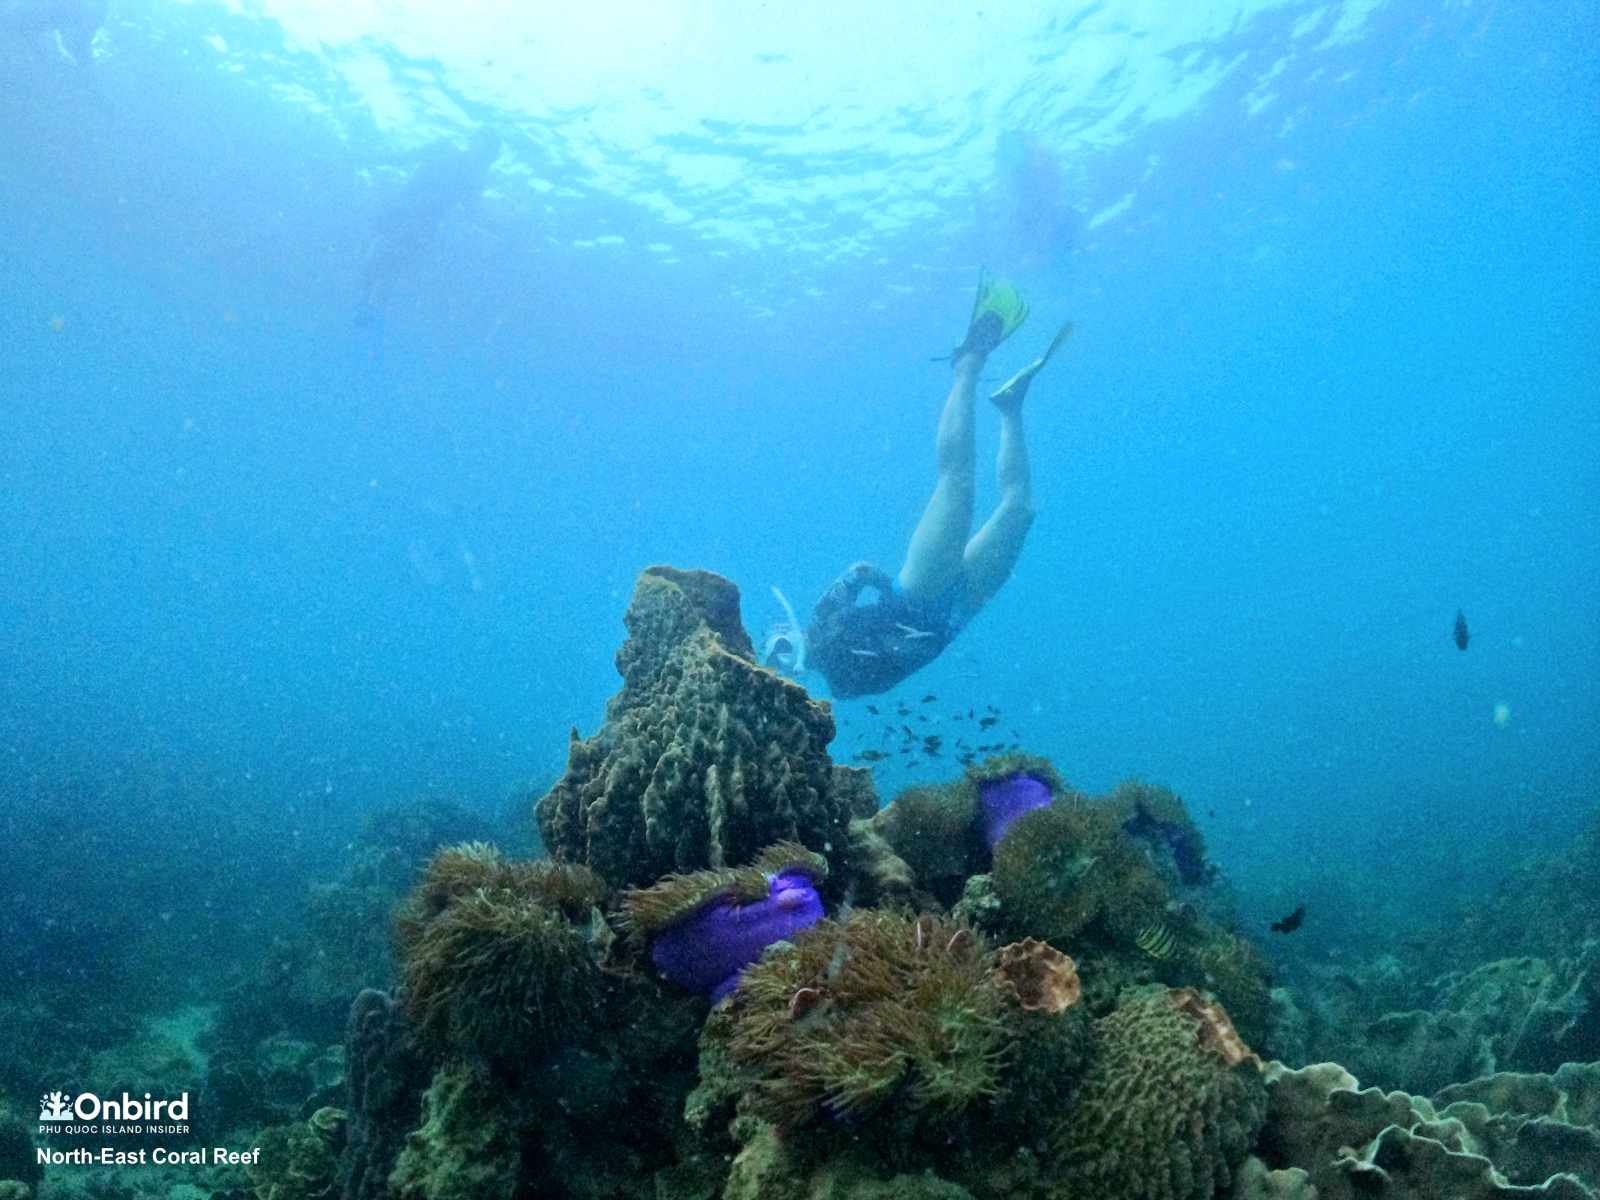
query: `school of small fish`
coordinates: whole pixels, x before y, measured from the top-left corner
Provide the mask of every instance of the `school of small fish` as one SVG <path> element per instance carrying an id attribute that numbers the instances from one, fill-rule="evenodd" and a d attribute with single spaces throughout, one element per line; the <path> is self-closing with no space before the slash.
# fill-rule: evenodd
<path id="1" fill-rule="evenodd" d="M 963 766 L 970 765 L 983 755 L 1019 750 L 1021 744 L 1014 730 L 1009 731 L 999 740 L 978 740 L 1001 722 L 1003 715 L 997 706 L 970 707 L 943 715 L 927 706 L 940 704 L 939 695 L 929 692 L 916 701 L 897 699 L 864 706 L 865 713 L 883 722 L 875 734 L 864 729 L 856 738 L 857 749 L 852 760 L 860 764 L 876 764 L 899 757 L 908 769 L 918 767 L 924 758 L 938 760 L 945 757 L 947 740 L 951 741 L 952 757 Z M 952 737 L 947 737 L 946 722 L 964 724 L 967 729 Z M 919 732 L 912 724 L 933 727 Z"/>

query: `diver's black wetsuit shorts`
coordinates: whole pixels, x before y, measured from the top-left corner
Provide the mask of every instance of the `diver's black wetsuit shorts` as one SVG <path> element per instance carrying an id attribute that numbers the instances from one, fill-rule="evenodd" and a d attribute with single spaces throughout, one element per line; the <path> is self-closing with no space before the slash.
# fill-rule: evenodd
<path id="1" fill-rule="evenodd" d="M 937 657 L 952 639 L 959 625 L 952 620 L 951 605 L 938 606 L 941 612 L 903 597 L 887 574 L 868 563 L 856 563 L 830 587 L 817 604 L 806 632 L 809 662 L 823 672 L 835 697 L 843 699 L 888 691 Z M 870 587 L 878 593 L 870 602 L 860 603 L 861 593 Z"/>

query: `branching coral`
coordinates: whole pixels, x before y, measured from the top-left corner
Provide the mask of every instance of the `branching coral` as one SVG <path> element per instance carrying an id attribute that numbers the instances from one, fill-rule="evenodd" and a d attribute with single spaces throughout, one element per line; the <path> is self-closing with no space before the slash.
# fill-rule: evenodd
<path id="1" fill-rule="evenodd" d="M 749 1102 L 758 1114 L 791 1125 L 825 1113 L 838 1118 L 863 1119 L 892 1101 L 896 1116 L 955 1113 L 999 1092 L 1011 1044 L 1001 991 L 992 984 L 993 959 L 979 938 L 964 926 L 926 915 L 916 918 L 877 911 L 858 911 L 842 922 L 825 921 L 798 937 L 789 951 L 772 953 L 746 972 L 734 996 L 730 1055 L 755 1078 Z"/>

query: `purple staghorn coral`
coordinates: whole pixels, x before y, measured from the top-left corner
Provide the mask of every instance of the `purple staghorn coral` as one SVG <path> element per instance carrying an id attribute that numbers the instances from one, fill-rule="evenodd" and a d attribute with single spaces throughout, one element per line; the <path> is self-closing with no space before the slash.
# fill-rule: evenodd
<path id="1" fill-rule="evenodd" d="M 709 991 L 714 1002 L 724 997 L 737 985 L 742 969 L 758 960 L 767 946 L 789 938 L 822 918 L 824 906 L 811 878 L 801 873 L 783 873 L 770 878 L 768 899 L 742 904 L 730 897 L 721 899 L 661 931 L 651 943 L 651 957 L 657 968 L 673 982 L 693 991 Z"/>
<path id="2" fill-rule="evenodd" d="M 1012 823 L 1027 812 L 1050 805 L 1052 798 L 1051 788 L 1045 780 L 1030 772 L 1018 772 L 1000 778 L 985 780 L 980 784 L 980 798 L 987 843 L 992 850 L 1004 836 Z"/>

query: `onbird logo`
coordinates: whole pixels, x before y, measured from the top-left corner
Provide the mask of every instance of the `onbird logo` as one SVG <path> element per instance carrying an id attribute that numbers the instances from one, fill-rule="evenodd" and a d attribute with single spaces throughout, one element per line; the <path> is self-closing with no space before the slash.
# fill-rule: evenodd
<path id="1" fill-rule="evenodd" d="M 59 1091 L 43 1093 L 41 1098 L 39 1121 L 44 1122 L 57 1122 L 70 1120 L 73 1116 L 72 1107 L 72 1099 L 69 1094 Z"/>

